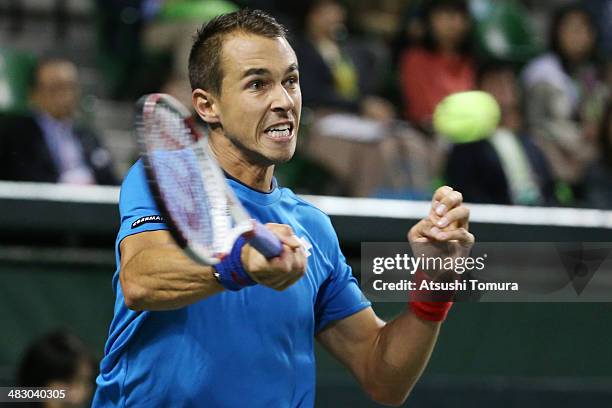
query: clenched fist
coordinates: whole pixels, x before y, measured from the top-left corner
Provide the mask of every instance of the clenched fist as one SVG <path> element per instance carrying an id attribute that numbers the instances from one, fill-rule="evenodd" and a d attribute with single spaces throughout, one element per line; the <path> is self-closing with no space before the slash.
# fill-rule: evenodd
<path id="1" fill-rule="evenodd" d="M 429 257 L 467 257 L 475 241 L 474 235 L 469 232 L 469 209 L 463 205 L 463 198 L 461 193 L 447 186 L 443 186 L 436 190 L 433 197 L 430 211 L 428 216 L 412 227 L 407 235 L 414 254 L 424 254 Z"/>
<path id="2" fill-rule="evenodd" d="M 264 225 L 273 232 L 279 239 L 283 245 L 283 250 L 280 256 L 268 260 L 256 250 L 247 244 L 243 248 L 241 254 L 241 261 L 246 272 L 258 283 L 276 290 L 281 291 L 286 289 L 300 279 L 306 272 L 307 259 L 301 243 L 295 235 L 291 227 L 284 224 L 279 224 L 269 223 Z"/>

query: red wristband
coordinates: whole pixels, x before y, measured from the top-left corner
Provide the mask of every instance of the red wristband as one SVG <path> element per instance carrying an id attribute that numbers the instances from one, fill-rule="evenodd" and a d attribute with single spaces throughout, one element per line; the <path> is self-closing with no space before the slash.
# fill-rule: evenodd
<path id="1" fill-rule="evenodd" d="M 412 299 L 409 303 L 412 310 L 419 318 L 430 321 L 439 322 L 444 321 L 447 316 L 449 311 L 453 304 L 454 291 L 436 291 L 420 290 L 421 281 L 432 281 L 424 272 L 417 270 L 414 281 L 417 289 L 412 292 Z"/>

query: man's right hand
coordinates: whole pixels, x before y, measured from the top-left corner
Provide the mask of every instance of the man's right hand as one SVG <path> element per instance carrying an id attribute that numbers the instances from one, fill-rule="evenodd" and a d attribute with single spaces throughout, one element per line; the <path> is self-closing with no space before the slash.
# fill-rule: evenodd
<path id="1" fill-rule="evenodd" d="M 283 250 L 280 256 L 268 260 L 256 250 L 247 244 L 243 248 L 241 254 L 241 259 L 243 266 L 248 274 L 258 283 L 276 290 L 280 291 L 284 290 L 293 284 L 303 276 L 306 271 L 307 261 L 305 253 L 300 242 L 289 225 L 269 223 L 264 225 L 273 232 L 283 244 Z"/>

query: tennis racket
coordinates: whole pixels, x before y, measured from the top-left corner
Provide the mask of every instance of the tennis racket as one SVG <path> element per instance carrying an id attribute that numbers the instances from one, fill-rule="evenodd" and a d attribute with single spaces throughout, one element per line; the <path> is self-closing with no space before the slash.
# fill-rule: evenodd
<path id="1" fill-rule="evenodd" d="M 274 234 L 250 216 L 241 204 L 228 184 L 222 171 L 209 149 L 207 138 L 199 134 L 194 126 L 191 114 L 179 101 L 169 95 L 157 93 L 144 96 L 137 102 L 136 129 L 147 178 L 154 198 L 174 240 L 196 262 L 206 265 L 215 265 L 230 252 L 235 241 L 242 235 L 253 247 L 268 259 L 278 256 L 282 253 L 282 244 Z"/>

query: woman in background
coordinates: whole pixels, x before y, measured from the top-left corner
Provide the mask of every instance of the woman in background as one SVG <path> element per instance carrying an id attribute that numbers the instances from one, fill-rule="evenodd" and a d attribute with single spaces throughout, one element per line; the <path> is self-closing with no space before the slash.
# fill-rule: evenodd
<path id="1" fill-rule="evenodd" d="M 596 28 L 590 15 L 581 5 L 571 5 L 559 9 L 551 25 L 550 42 L 550 51 L 529 63 L 522 76 L 525 88 L 527 123 L 534 140 L 542 149 L 547 157 L 556 178 L 572 187 L 575 197 L 580 200 L 583 194 L 583 179 L 586 171 L 596 157 L 596 135 L 605 97 L 605 89 L 600 82 L 595 58 L 597 37 Z"/>
<path id="2" fill-rule="evenodd" d="M 446 96 L 452 93 L 473 89 L 475 80 L 475 65 L 470 51 L 472 23 L 467 2 L 462 0 L 432 0 L 426 4 L 423 14 L 425 33 L 421 44 L 407 48 L 400 57 L 400 78 L 403 97 L 406 106 L 405 117 L 414 124 L 426 130 L 430 130 L 433 112 L 437 104 Z"/>

